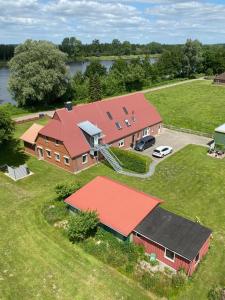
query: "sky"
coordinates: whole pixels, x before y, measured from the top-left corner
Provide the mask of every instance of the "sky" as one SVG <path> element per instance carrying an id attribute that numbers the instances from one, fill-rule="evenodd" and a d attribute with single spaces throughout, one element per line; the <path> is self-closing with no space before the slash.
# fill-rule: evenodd
<path id="1" fill-rule="evenodd" d="M 109 42 L 116 38 L 122 41 L 127 40 L 134 43 L 148 43 L 152 41 L 171 44 L 180 43 L 184 43 L 187 38 L 198 39 L 204 43 L 225 43 L 225 0 L 152 0 L 58 0 L 0 0 L 0 43 L 20 43 L 29 38 L 39 40 L 49 40 L 55 43 L 61 43 L 64 37 L 69 36 L 75 36 L 84 43 L 89 43 L 94 39 L 98 39 L 102 42 Z"/>

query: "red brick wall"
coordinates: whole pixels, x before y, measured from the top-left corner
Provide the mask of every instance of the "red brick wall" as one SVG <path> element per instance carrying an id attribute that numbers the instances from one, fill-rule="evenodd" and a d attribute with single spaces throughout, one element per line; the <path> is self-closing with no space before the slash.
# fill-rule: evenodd
<path id="1" fill-rule="evenodd" d="M 36 155 L 35 148 L 36 148 L 35 145 L 33 145 L 29 143 L 24 141 L 24 144 L 25 152 L 31 154 L 32 155 Z"/>

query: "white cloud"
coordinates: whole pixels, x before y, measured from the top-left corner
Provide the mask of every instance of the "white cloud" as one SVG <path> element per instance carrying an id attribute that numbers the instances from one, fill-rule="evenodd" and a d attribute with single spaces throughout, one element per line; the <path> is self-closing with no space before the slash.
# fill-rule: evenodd
<path id="1" fill-rule="evenodd" d="M 96 38 L 106 41 L 110 41 L 114 38 L 118 38 L 122 40 L 130 40 L 134 42 L 149 42 L 153 40 L 168 43 L 184 42 L 187 37 L 197 38 L 205 42 L 224 42 L 225 26 L 225 4 L 217 4 L 210 0 L 206 1 L 200 0 L 103 0 L 6 0 L 0 0 L 0 36 L 2 39 L 0 43 L 5 42 L 20 42 L 26 38 L 43 39 L 49 39 L 59 43 L 66 36 L 76 36 L 84 42 L 89 42 Z"/>

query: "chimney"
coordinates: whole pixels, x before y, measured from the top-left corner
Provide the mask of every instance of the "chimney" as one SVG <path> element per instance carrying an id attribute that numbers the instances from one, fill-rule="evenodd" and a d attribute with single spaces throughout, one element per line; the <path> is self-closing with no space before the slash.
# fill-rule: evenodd
<path id="1" fill-rule="evenodd" d="M 72 102 L 70 101 L 66 102 L 65 103 L 65 107 L 68 111 L 72 111 L 73 107 Z"/>

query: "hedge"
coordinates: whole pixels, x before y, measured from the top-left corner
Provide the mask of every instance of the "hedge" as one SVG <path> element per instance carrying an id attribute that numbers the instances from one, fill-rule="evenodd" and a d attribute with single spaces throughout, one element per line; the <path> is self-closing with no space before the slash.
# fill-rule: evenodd
<path id="1" fill-rule="evenodd" d="M 138 173 L 145 173 L 149 170 L 149 166 L 151 162 L 151 158 L 143 155 L 137 154 L 133 152 L 125 150 L 119 149 L 120 148 L 111 147 L 112 152 L 116 155 L 122 164 L 123 167 L 128 170 Z"/>

